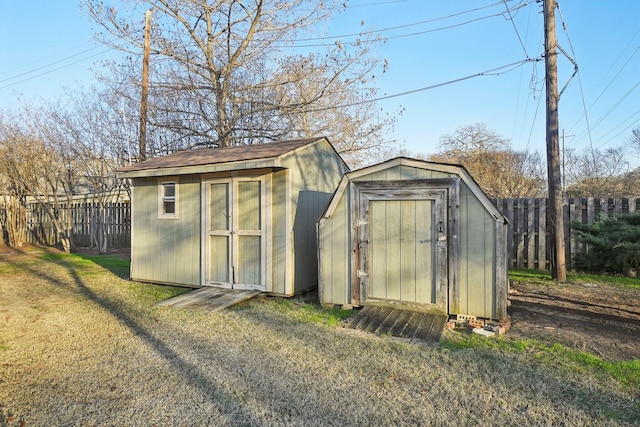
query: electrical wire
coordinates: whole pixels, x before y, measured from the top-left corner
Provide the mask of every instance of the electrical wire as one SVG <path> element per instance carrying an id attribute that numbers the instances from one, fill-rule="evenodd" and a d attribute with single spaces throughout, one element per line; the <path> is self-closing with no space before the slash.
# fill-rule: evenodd
<path id="1" fill-rule="evenodd" d="M 409 95 L 449 85 L 477 77 L 491 75 L 496 76 L 510 72 L 527 62 L 534 62 L 543 60 L 540 58 L 532 59 L 529 58 L 519 61 L 470 75 L 463 77 L 440 83 L 415 89 L 381 97 L 335 106 L 325 107 L 307 110 L 307 112 L 316 112 L 342 108 L 346 108 L 355 106 Z M 497 72 L 497 71 L 507 69 L 507 68 L 511 68 L 502 72 Z"/>
<path id="2" fill-rule="evenodd" d="M 556 3 L 556 7 L 559 13 L 563 30 L 567 39 L 572 54 L 573 60 L 570 59 L 574 64 L 578 79 L 579 86 L 584 115 L 590 147 L 593 149 L 593 143 L 590 123 L 589 122 L 587 109 L 585 100 L 583 87 L 581 79 L 581 73 L 578 72 L 577 58 L 568 32 L 568 28 L 564 19 L 561 8 L 559 3 Z"/>
<path id="3" fill-rule="evenodd" d="M 489 8 L 493 7 L 502 3 L 503 2 L 498 2 L 489 5 L 459 12 L 445 16 L 430 19 L 417 22 L 374 30 L 369 30 L 357 33 L 344 34 L 340 35 L 334 35 L 318 37 L 305 38 L 301 38 L 293 40 L 283 40 L 283 42 L 313 41 L 337 39 L 348 37 L 354 37 L 371 34 L 378 34 L 399 29 L 422 25 L 443 20 Z"/>
<path id="4" fill-rule="evenodd" d="M 599 145 L 598 149 L 603 147 L 628 130 L 635 125 L 640 122 L 640 118 L 638 118 L 615 135 L 600 145 Z M 619 124 L 619 125 L 613 128 L 614 130 L 622 125 L 629 120 L 630 120 L 635 116 L 639 114 L 640 114 L 640 109 L 633 113 Z M 612 132 L 613 130 L 603 135 L 605 136 Z"/>
<path id="5" fill-rule="evenodd" d="M 530 145 L 533 133 L 533 132 L 537 118 L 538 113 L 542 98 L 544 97 L 540 96 L 537 103 L 536 108 L 531 126 L 527 143 L 525 150 L 525 152 L 528 152 Z"/>
<path id="6" fill-rule="evenodd" d="M 640 81 L 639 81 L 632 87 L 620 98 L 594 123 L 593 128 L 595 128 L 602 123 L 604 119 L 608 117 L 616 108 L 620 106 L 623 101 L 640 86 Z"/>
<path id="7" fill-rule="evenodd" d="M 503 0 L 506 10 L 509 16 L 508 20 L 510 21 L 516 33 L 517 37 L 524 52 L 526 58 L 529 58 L 525 45 L 523 41 L 515 24 L 513 17 L 509 8 L 507 4 L 507 0 Z"/>
<path id="8" fill-rule="evenodd" d="M 410 0 L 393 0 L 389 1 L 386 1 L 374 3 L 370 3 L 355 5 L 346 5 L 346 9 L 360 8 L 363 7 L 377 6 L 390 4 L 401 3 L 409 1 Z"/>
<path id="9" fill-rule="evenodd" d="M 640 49 L 639 45 L 633 52 L 616 74 L 609 82 L 606 87 L 602 90 L 596 98 L 587 109 L 587 112 L 591 110 L 597 103 L 604 94 L 619 76 L 626 67 L 631 61 L 635 55 Z M 568 129 L 573 129 L 577 124 L 579 120 Z"/>
<path id="10" fill-rule="evenodd" d="M 342 46 L 348 46 L 359 45 L 363 42 L 360 40 L 342 42 L 338 40 L 332 43 L 295 44 L 299 41 L 328 40 L 343 37 L 341 36 L 328 36 L 309 39 L 282 40 L 275 46 L 291 48 L 333 47 L 337 45 Z M 483 20 L 504 16 L 504 12 L 483 16 L 455 24 L 431 29 L 393 36 L 384 37 L 384 41 L 416 36 L 450 29 L 466 25 Z M 401 28 L 418 25 L 448 18 L 449 17 L 442 17 L 417 23 L 407 24 L 400 26 L 375 30 L 371 30 L 343 36 L 345 37 L 360 37 L 364 35 L 377 34 Z M 531 1 L 517 6 L 518 9 L 529 5 Z M 502 2 L 498 3 L 485 7 L 492 7 Z M 461 14 L 468 13 L 468 11 L 458 13 Z M 454 14 L 453 16 L 457 16 L 458 14 Z"/>
<path id="11" fill-rule="evenodd" d="M 55 61 L 42 66 L 37 67 L 25 72 L 0 80 L 0 83 L 2 83 L 19 78 L 32 73 L 36 72 L 40 70 L 45 69 L 57 64 L 62 63 L 68 60 L 86 53 L 99 48 L 103 46 L 95 46 L 85 50 L 69 56 Z"/>
<path id="12" fill-rule="evenodd" d="M 64 65 L 30 77 L 2 86 L 0 86 L 0 90 L 5 89 L 9 87 L 17 85 L 51 73 L 68 67 L 87 60 L 101 55 L 117 48 L 111 47 L 95 54 L 78 60 Z M 8 79 L 2 80 L 2 82 L 20 77 L 19 76 L 15 76 Z M 31 73 L 34 71 L 30 71 L 21 75 L 26 75 Z M 64 61 L 65 60 L 61 60 L 56 62 L 57 63 Z M 40 69 L 44 68 L 48 66 L 38 68 Z"/>

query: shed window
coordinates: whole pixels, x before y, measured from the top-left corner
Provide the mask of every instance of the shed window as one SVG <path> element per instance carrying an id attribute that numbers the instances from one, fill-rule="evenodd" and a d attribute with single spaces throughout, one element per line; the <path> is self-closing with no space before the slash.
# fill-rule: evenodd
<path id="1" fill-rule="evenodd" d="M 158 205 L 159 213 L 158 211 L 159 218 L 167 219 L 176 218 L 178 217 L 178 202 L 177 181 L 161 181 L 159 184 L 159 201 Z"/>

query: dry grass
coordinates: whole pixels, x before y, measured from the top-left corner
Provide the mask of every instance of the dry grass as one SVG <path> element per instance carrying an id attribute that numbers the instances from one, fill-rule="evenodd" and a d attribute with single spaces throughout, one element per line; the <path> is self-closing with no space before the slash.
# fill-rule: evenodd
<path id="1" fill-rule="evenodd" d="M 304 321 L 295 304 L 282 305 L 271 299 L 259 299 L 213 315 L 158 307 L 154 303 L 177 292 L 174 288 L 137 284 L 122 279 L 124 267 L 115 260 L 43 253 L 36 255 L 9 255 L 0 257 L 0 425 L 262 425 L 632 425 L 640 418 L 639 391 L 595 370 L 567 370 L 540 361 L 536 354 L 490 348 L 422 347 L 351 333 L 341 327 Z M 300 301 L 300 310 L 309 310 L 308 304 Z"/>

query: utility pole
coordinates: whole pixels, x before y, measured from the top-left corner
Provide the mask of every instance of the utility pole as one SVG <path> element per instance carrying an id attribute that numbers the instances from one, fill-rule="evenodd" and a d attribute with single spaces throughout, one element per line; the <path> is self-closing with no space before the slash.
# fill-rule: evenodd
<path id="1" fill-rule="evenodd" d="M 552 246 L 551 251 L 551 269 L 552 279 L 558 282 L 566 282 L 566 260 L 564 234 L 563 197 L 560 171 L 559 138 L 558 99 L 556 38 L 555 33 L 555 0 L 543 0 L 545 41 L 545 71 L 546 93 L 546 140 L 548 187 L 550 206 L 550 218 Z"/>
<path id="2" fill-rule="evenodd" d="M 144 161 L 146 158 L 147 111 L 148 89 L 149 61 L 151 29 L 151 16 L 152 10 L 150 9 L 146 11 L 145 18 L 145 34 L 144 43 L 143 62 L 141 98 L 140 115 L 139 144 L 139 161 Z"/>

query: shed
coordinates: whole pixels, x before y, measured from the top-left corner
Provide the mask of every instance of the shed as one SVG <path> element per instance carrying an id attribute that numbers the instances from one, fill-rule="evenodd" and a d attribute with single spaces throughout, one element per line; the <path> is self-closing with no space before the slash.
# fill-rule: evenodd
<path id="1" fill-rule="evenodd" d="M 508 287 L 506 241 L 507 221 L 463 167 L 458 165 L 435 163 L 400 157 L 348 173 L 343 178 L 330 203 L 318 223 L 319 255 L 319 292 L 321 303 L 348 306 L 382 306 L 424 312 L 467 315 L 499 320 L 506 317 Z"/>
<path id="2" fill-rule="evenodd" d="M 118 171 L 118 176 L 132 180 L 131 280 L 194 287 L 209 286 L 262 291 L 280 295 L 289 295 L 317 286 L 317 267 L 316 224 L 348 167 L 326 138 L 315 138 L 275 143 L 178 152 L 125 167 Z"/>

